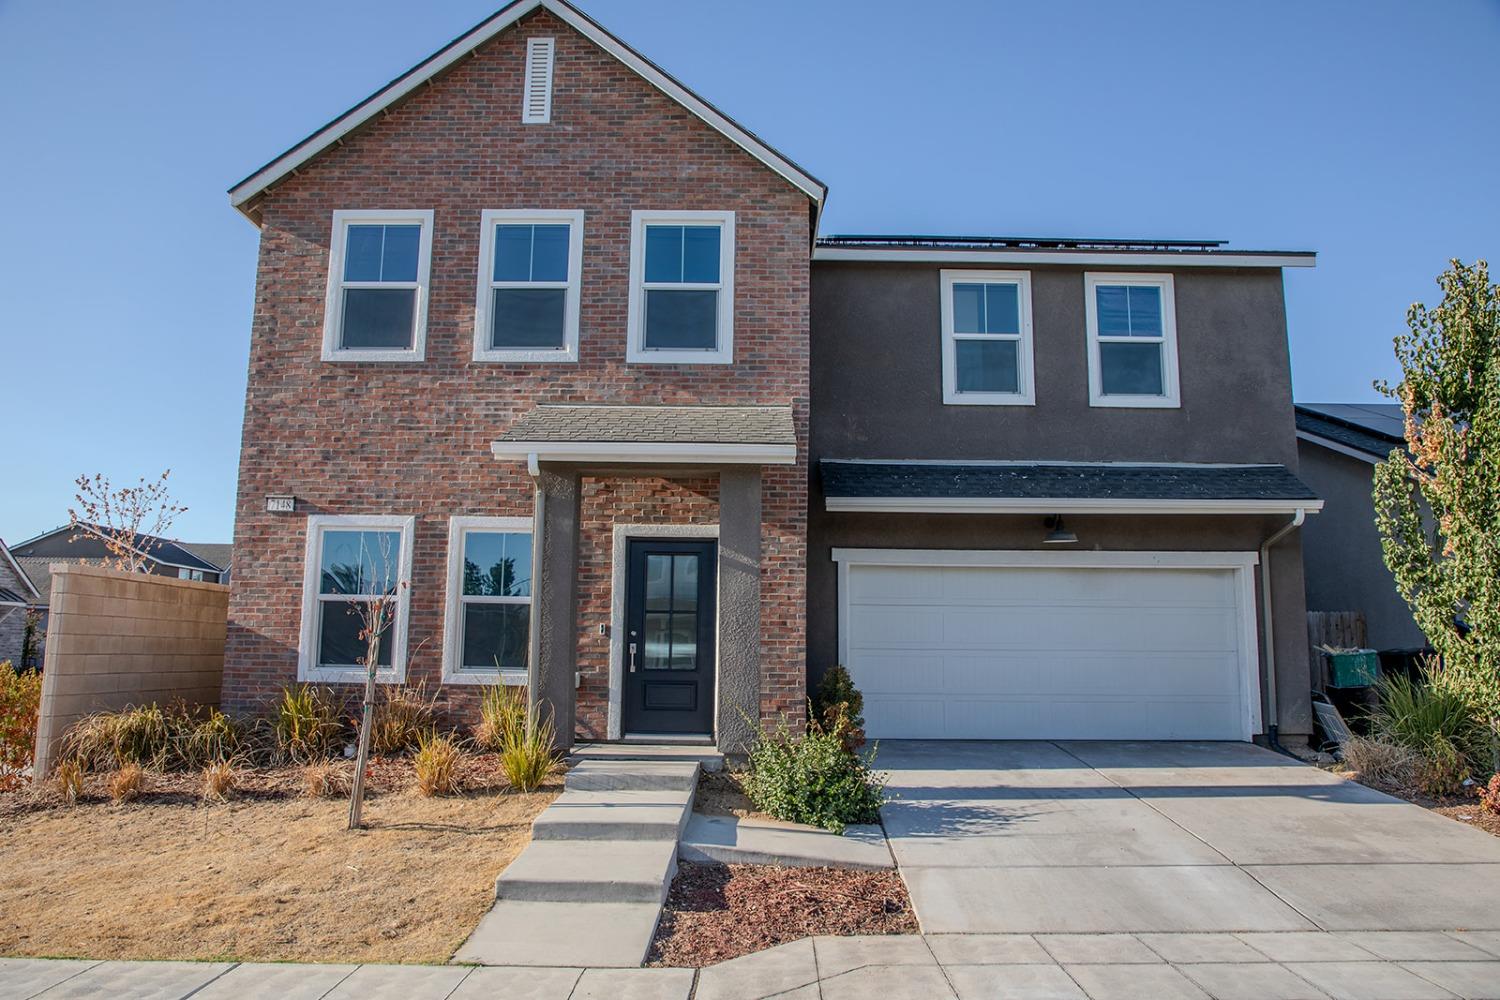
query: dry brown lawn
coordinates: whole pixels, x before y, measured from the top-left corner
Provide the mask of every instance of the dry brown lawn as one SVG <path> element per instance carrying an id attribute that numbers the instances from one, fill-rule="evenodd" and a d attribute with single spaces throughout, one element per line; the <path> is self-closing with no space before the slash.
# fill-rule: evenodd
<path id="1" fill-rule="evenodd" d="M 424 799 L 402 783 L 366 801 L 366 830 L 346 832 L 347 801 L 269 795 L 204 806 L 185 794 L 150 794 L 135 803 L 117 805 L 95 800 L 70 807 L 50 802 L 0 810 L 0 956 L 84 956 L 99 959 L 216 959 L 347 962 L 442 962 L 448 960 L 493 901 L 494 878 L 529 841 L 531 819 L 561 791 L 561 779 L 530 795 L 489 788 L 461 797 Z"/>

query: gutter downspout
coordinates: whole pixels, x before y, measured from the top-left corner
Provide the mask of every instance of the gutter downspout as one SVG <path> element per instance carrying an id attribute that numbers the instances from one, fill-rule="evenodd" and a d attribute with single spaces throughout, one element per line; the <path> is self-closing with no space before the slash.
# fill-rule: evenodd
<path id="1" fill-rule="evenodd" d="M 1266 667 L 1266 685 L 1268 720 L 1266 728 L 1268 747 L 1287 756 L 1296 756 L 1279 743 L 1279 712 L 1274 641 L 1270 548 L 1305 522 L 1306 509 L 1298 507 L 1291 521 L 1263 540 L 1259 548 L 1263 644 Z"/>

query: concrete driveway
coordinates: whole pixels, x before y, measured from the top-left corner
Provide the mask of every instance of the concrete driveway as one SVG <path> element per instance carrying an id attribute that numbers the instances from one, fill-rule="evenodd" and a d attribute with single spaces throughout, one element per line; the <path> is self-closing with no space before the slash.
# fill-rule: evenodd
<path id="1" fill-rule="evenodd" d="M 1256 746 L 1232 743 L 888 742 L 880 745 L 878 767 L 889 772 L 895 800 L 883 809 L 884 825 L 925 933 L 1029 933 L 1500 930 L 1500 839 Z"/>

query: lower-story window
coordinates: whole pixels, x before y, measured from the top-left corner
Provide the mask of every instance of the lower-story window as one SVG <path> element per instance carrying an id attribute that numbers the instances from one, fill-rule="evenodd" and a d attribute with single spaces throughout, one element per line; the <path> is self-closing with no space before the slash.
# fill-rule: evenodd
<path id="1" fill-rule="evenodd" d="M 378 680 L 397 683 L 405 679 L 405 652 L 409 610 L 413 518 L 381 515 L 309 516 L 298 680 L 323 681 L 362 681 L 368 641 L 363 637 L 372 603 L 385 598 L 392 603 L 377 647 Z"/>
<path id="2" fill-rule="evenodd" d="M 492 683 L 498 679 L 512 684 L 526 681 L 530 641 L 532 590 L 532 523 L 527 517 L 455 517 L 450 521 L 448 582 L 445 620 L 444 677 L 447 682 Z"/>

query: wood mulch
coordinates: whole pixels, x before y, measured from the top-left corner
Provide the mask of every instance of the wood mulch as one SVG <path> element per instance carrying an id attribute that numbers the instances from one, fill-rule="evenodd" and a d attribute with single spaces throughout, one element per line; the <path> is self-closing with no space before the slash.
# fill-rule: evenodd
<path id="1" fill-rule="evenodd" d="M 699 968 L 814 935 L 917 934 L 919 930 L 905 886 L 896 871 L 863 871 L 829 868 L 792 868 L 736 864 L 727 865 L 680 862 L 648 959 L 648 966 Z"/>

